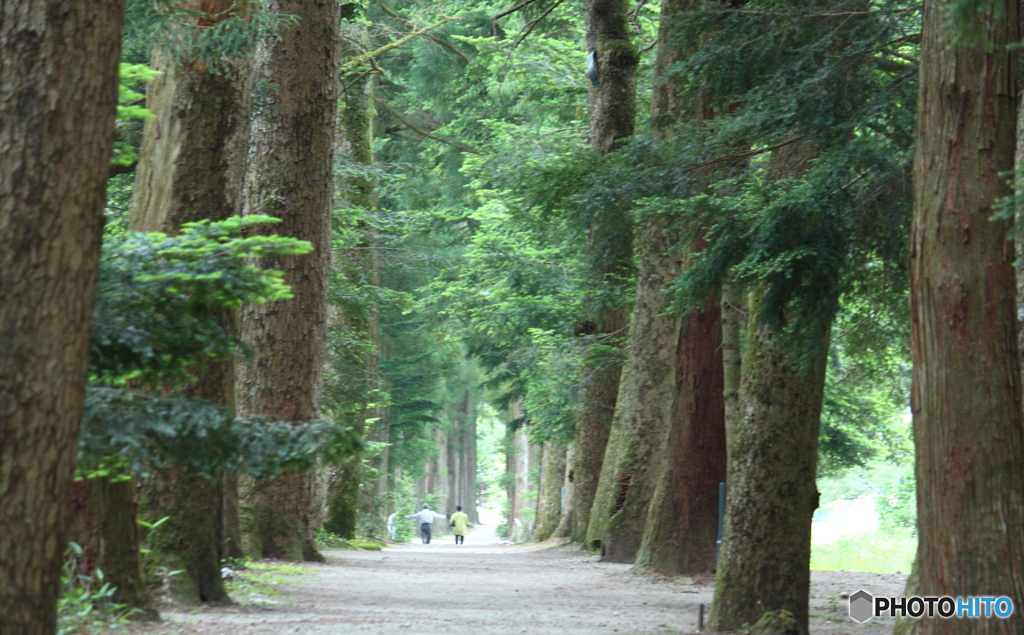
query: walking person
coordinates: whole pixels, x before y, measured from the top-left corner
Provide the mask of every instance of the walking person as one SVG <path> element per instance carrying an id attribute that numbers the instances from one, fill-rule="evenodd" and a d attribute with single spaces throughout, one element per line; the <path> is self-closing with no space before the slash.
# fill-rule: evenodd
<path id="1" fill-rule="evenodd" d="M 450 516 L 449 523 L 452 528 L 452 532 L 455 537 L 455 545 L 463 544 L 468 524 L 468 515 L 461 511 L 463 506 L 459 505 L 455 507 L 457 511 Z"/>
<path id="2" fill-rule="evenodd" d="M 444 520 L 445 516 L 437 513 L 430 510 L 428 504 L 424 504 L 421 511 L 410 515 L 405 516 L 405 518 L 412 519 L 419 519 L 421 539 L 423 544 L 429 544 L 431 539 L 432 525 L 434 518 L 440 518 Z"/>

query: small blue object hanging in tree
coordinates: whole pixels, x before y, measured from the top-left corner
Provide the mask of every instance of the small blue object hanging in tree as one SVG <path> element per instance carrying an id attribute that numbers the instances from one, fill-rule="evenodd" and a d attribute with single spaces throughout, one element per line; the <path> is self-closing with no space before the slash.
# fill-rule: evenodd
<path id="1" fill-rule="evenodd" d="M 592 85 L 598 85 L 600 82 L 598 72 L 596 55 L 596 51 L 590 51 L 587 57 L 587 75 L 590 80 Z"/>

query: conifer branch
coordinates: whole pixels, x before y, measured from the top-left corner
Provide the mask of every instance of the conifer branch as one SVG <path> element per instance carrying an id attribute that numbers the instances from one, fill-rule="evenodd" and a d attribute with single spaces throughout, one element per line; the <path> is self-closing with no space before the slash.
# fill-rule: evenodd
<path id="1" fill-rule="evenodd" d="M 862 11 L 837 12 L 833 13 L 811 13 L 805 14 L 793 12 L 782 12 L 758 10 L 725 9 L 720 12 L 724 13 L 728 13 L 777 17 L 810 18 L 851 17 L 881 14 L 894 14 L 921 11 L 923 7 L 922 3 L 914 6 L 895 9 L 882 9 Z"/>
<path id="2" fill-rule="evenodd" d="M 776 150 L 799 141 L 805 138 L 801 135 L 786 140 L 772 146 L 746 152 L 724 156 L 701 163 L 688 165 L 684 169 L 688 171 L 694 171 L 712 165 L 723 162 L 747 158 Z"/>
<path id="3" fill-rule="evenodd" d="M 510 9 L 499 14 L 492 18 L 492 21 L 496 21 L 501 18 L 511 14 L 531 4 L 538 0 L 524 0 L 524 1 Z"/>
<path id="4" fill-rule="evenodd" d="M 430 34 L 422 34 L 422 36 L 449 50 L 457 55 L 467 64 L 469 64 L 469 59 L 463 52 L 447 42 Z M 381 2 L 379 5 L 386 15 L 398 20 L 411 27 L 412 23 L 402 17 Z"/>
<path id="5" fill-rule="evenodd" d="M 537 24 L 547 17 L 550 13 L 564 2 L 564 0 L 555 0 L 549 8 L 544 11 L 541 15 L 528 23 L 521 34 L 514 41 L 510 49 L 510 53 L 530 34 Z"/>
<path id="6" fill-rule="evenodd" d="M 461 18 L 445 17 L 431 25 L 409 33 L 395 41 L 359 56 L 340 66 L 338 75 L 350 72 L 360 65 L 370 61 L 384 53 L 403 44 L 440 26 L 454 20 L 458 20 Z"/>
<path id="7" fill-rule="evenodd" d="M 404 125 L 411 130 L 425 137 L 439 141 L 470 153 L 479 154 L 479 151 L 454 141 L 432 134 L 421 129 L 415 125 L 390 106 L 385 100 L 375 97 L 375 101 L 381 105 L 399 120 Z"/>

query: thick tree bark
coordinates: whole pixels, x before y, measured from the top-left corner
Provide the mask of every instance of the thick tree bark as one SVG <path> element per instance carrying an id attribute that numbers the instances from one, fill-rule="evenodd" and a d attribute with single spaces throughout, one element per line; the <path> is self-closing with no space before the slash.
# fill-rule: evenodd
<path id="1" fill-rule="evenodd" d="M 566 462 L 566 447 L 564 443 L 556 441 L 550 441 L 543 444 L 539 497 L 534 536 L 535 541 L 544 541 L 553 536 L 561 518 L 562 507 L 561 503 Z"/>
<path id="2" fill-rule="evenodd" d="M 715 566 L 715 545 L 717 538 L 718 486 L 726 477 L 726 439 L 724 423 L 723 383 L 720 309 L 715 297 L 710 297 L 703 308 L 691 310 L 684 316 L 678 342 L 675 376 L 678 396 L 671 417 L 662 472 L 657 476 L 657 489 L 652 498 L 636 564 L 674 573 L 711 573 Z"/>
<path id="3" fill-rule="evenodd" d="M 241 336 L 253 349 L 252 357 L 240 365 L 238 385 L 239 411 L 292 422 L 318 419 L 323 375 L 332 219 L 334 130 L 336 124 L 338 4 L 327 0 L 269 0 L 263 4 L 265 12 L 297 16 L 298 24 L 267 35 L 257 47 L 254 75 L 258 93 L 254 99 L 249 170 L 246 179 L 246 211 L 280 217 L 283 222 L 265 231 L 311 241 L 315 252 L 303 257 L 260 257 L 260 266 L 282 270 L 295 298 L 290 300 L 244 308 L 240 313 Z M 258 480 L 243 508 L 244 530 L 253 556 L 322 560 L 312 540 L 321 513 L 315 507 L 320 484 L 314 473 L 302 471 Z"/>
<path id="4" fill-rule="evenodd" d="M 1007 240 L 1007 223 L 989 221 L 995 201 L 1009 192 L 1002 174 L 1013 166 L 1015 105 L 1015 53 L 1006 46 L 1018 40 L 1018 2 L 1001 0 L 991 5 L 1003 15 L 973 24 L 989 46 L 955 43 L 956 26 L 947 19 L 948 0 L 925 2 L 914 170 L 915 194 L 911 248 L 912 386 L 918 510 L 920 594 L 964 596 L 996 594 L 1017 598 L 1024 596 L 1024 535 L 1012 529 L 1024 525 L 1024 456 L 1012 243 Z M 1016 609 L 1009 619 L 961 620 L 922 620 L 920 633 L 1024 633 L 1024 613 Z"/>
<path id="5" fill-rule="evenodd" d="M 57 596 L 83 405 L 90 328 L 103 220 L 104 193 L 113 137 L 123 3 L 118 0 L 86 0 L 66 2 L 11 0 L 0 5 L 0 239 L 0 361 L 0 525 L 0 631 L 6 635 L 42 635 L 55 632 Z"/>
<path id="6" fill-rule="evenodd" d="M 766 611 L 790 610 L 803 632 L 807 633 L 811 520 L 819 498 L 815 486 L 818 437 L 823 392 L 827 344 L 813 361 L 801 363 L 775 339 L 776 334 L 752 318 L 747 331 L 740 395 L 744 416 L 729 432 L 726 516 L 710 625 L 719 630 L 740 628 L 744 623 L 755 623 Z M 756 314 L 760 299 L 752 295 L 751 314 Z"/>
<path id="7" fill-rule="evenodd" d="M 115 586 L 112 601 L 140 610 L 134 615 L 141 619 L 159 621 L 160 617 L 144 577 L 137 518 L 136 487 L 131 479 L 111 481 L 109 477 L 95 477 L 77 481 L 74 487 L 73 518 L 70 538 L 82 548 L 75 574 L 93 576 L 98 568 L 103 572 L 104 580 Z"/>
<path id="8" fill-rule="evenodd" d="M 819 502 L 815 484 L 818 440 L 828 346 L 827 329 L 824 341 L 802 341 L 803 360 L 794 346 L 786 347 L 779 341 L 781 334 L 766 327 L 756 317 L 767 286 L 761 282 L 748 294 L 750 317 L 746 333 L 739 394 L 740 418 L 728 423 L 728 490 L 721 552 L 717 569 L 716 592 L 710 622 L 713 628 L 726 629 L 757 621 L 765 611 L 787 610 L 794 615 L 801 631 L 807 633 L 811 520 Z M 799 143 L 773 152 L 768 175 L 777 179 L 799 178 L 805 174 L 818 150 L 810 143 Z"/>
<path id="9" fill-rule="evenodd" d="M 569 538 L 574 516 L 573 512 L 574 496 L 573 469 L 575 462 L 575 444 L 570 444 L 566 450 L 565 459 L 565 470 L 563 484 L 562 486 L 565 492 L 562 502 L 561 513 L 557 526 L 553 533 L 553 537 L 562 538 Z"/>
<path id="10" fill-rule="evenodd" d="M 590 89 L 590 145 L 596 152 L 607 153 L 617 149 L 633 134 L 635 122 L 636 76 L 639 55 L 631 40 L 627 18 L 629 3 L 625 0 L 585 0 L 584 5 L 587 49 L 595 54 L 600 83 Z M 621 365 L 616 363 L 607 368 L 583 370 L 592 376 L 579 395 L 576 419 L 576 449 L 572 468 L 574 485 L 570 521 L 572 539 L 583 540 L 586 535 L 618 393 Z M 592 272 L 596 278 L 609 282 L 629 269 L 631 242 L 629 221 L 623 217 L 594 223 L 588 237 L 588 251 L 603 254 L 601 270 Z M 620 334 L 626 327 L 627 311 L 613 306 L 600 306 L 593 317 L 581 320 L 584 334 Z M 609 342 L 614 343 L 623 338 L 612 336 Z"/>
<path id="11" fill-rule="evenodd" d="M 663 286 L 678 274 L 677 259 L 669 256 L 678 238 L 677 234 L 667 229 L 664 216 L 651 214 L 642 220 L 642 230 L 638 238 L 639 267 L 635 305 L 631 323 L 629 354 L 621 379 L 616 411 L 602 467 L 599 484 L 591 511 L 586 543 L 589 548 L 600 548 L 604 561 L 633 563 L 640 546 L 649 507 L 657 483 L 676 395 L 676 354 L 680 328 L 680 316 L 666 312 L 667 298 Z"/>
<path id="12" fill-rule="evenodd" d="M 725 479 L 726 464 L 720 308 L 714 294 L 703 307 L 689 311 L 677 323 L 680 327 L 675 359 L 674 390 L 664 461 L 653 469 L 655 488 L 643 529 L 643 538 L 635 563 L 683 574 L 709 573 L 715 567 L 715 545 L 718 529 L 718 483 Z M 694 0 L 663 0 L 660 18 L 652 116 L 660 126 L 689 119 L 704 120 L 714 115 L 706 112 L 685 113 L 682 107 L 682 86 L 668 76 L 668 70 L 686 54 L 686 49 L 678 45 L 673 27 L 679 14 L 696 6 Z M 702 239 L 696 239 L 690 247 L 691 254 L 707 247 Z M 678 230 L 662 240 L 676 240 Z M 666 250 L 661 257 L 672 261 L 672 254 Z M 673 131 L 668 128 L 659 133 L 666 137 Z M 653 375 L 648 381 L 663 381 Z"/>
<path id="13" fill-rule="evenodd" d="M 131 231 L 177 233 L 185 223 L 203 220 L 221 221 L 240 213 L 248 117 L 247 63 L 239 59 L 228 72 L 212 73 L 190 59 L 191 51 L 160 47 L 154 51 L 151 66 L 162 73 L 147 86 L 147 108 L 155 115 L 146 121 L 129 219 Z M 220 573 L 223 539 L 224 490 L 218 481 L 196 477 L 180 469 L 172 468 L 158 472 L 147 486 L 142 513 L 152 521 L 170 517 L 155 536 L 156 544 L 150 546 L 161 565 L 184 572 L 171 580 L 170 593 L 179 602 L 229 601 Z M 211 401 L 234 413 L 235 361 L 223 359 L 193 370 L 198 380 L 184 390 L 187 395 Z M 238 331 L 234 311 L 219 311 L 218 322 L 230 332 Z M 226 15 L 232 3 L 222 0 L 219 6 L 204 8 L 211 13 Z M 192 25 L 177 25 L 179 29 L 200 28 Z"/>

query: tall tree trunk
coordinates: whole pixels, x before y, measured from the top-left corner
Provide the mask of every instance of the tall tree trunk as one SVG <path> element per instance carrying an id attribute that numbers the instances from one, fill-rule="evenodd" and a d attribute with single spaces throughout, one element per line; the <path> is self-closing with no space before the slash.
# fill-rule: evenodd
<path id="1" fill-rule="evenodd" d="M 726 442 L 724 415 L 720 308 L 715 297 L 710 297 L 703 309 L 693 309 L 684 316 L 678 342 L 675 376 L 678 396 L 671 417 L 662 472 L 657 475 L 657 489 L 652 499 L 636 564 L 676 573 L 709 573 L 714 570 L 718 509 L 718 485 L 726 479 Z"/>
<path id="2" fill-rule="evenodd" d="M 636 76 L 639 55 L 630 38 L 627 17 L 629 3 L 625 0 L 584 0 L 587 49 L 595 54 L 600 83 L 590 89 L 590 145 L 596 151 L 606 153 L 618 149 L 633 134 L 635 122 Z M 610 428 L 616 405 L 621 365 L 613 362 L 609 367 L 583 370 L 591 376 L 579 395 L 576 422 L 576 448 L 572 469 L 574 476 L 571 534 L 575 540 L 583 540 L 586 535 Z M 595 278 L 609 283 L 628 270 L 631 257 L 630 225 L 627 218 L 611 218 L 594 223 L 588 237 L 588 250 L 591 254 L 604 253 L 600 269 L 592 272 Z M 599 300 L 593 316 L 581 320 L 581 334 L 619 334 L 626 328 L 626 310 Z M 613 336 L 608 343 L 618 343 L 623 338 Z"/>
<path id="3" fill-rule="evenodd" d="M 1013 166 L 1015 105 L 1015 53 L 1007 47 L 1018 40 L 1018 2 L 1001 0 L 991 3 L 991 10 L 1002 12 L 999 19 L 989 16 L 967 27 L 978 29 L 986 44 L 955 43 L 957 25 L 948 19 L 949 0 L 925 3 L 914 167 L 915 191 L 911 246 L 912 384 L 918 511 L 920 594 L 962 596 L 996 594 L 1024 598 L 1024 534 L 1012 529 L 1024 525 L 1024 456 L 1012 243 L 1007 240 L 1008 223 L 989 221 L 994 203 L 1009 192 L 1002 174 Z M 963 620 L 922 620 L 920 633 L 1024 633 L 1024 613 L 1016 609 L 1009 619 Z"/>
<path id="4" fill-rule="evenodd" d="M 238 60 L 223 72 L 211 73 L 201 64 L 191 61 L 192 51 L 157 46 L 150 65 L 162 74 L 147 86 L 147 106 L 154 116 L 146 121 L 129 218 L 131 231 L 177 233 L 185 223 L 203 220 L 221 221 L 240 213 L 248 117 L 247 62 Z M 171 518 L 157 533 L 150 547 L 162 566 L 183 572 L 171 580 L 170 593 L 179 602 L 229 601 L 220 573 L 224 502 L 221 482 L 194 476 L 181 469 L 170 468 L 158 472 L 144 490 L 147 494 L 141 512 L 151 520 Z M 193 370 L 198 379 L 183 391 L 190 396 L 206 399 L 234 413 L 235 361 L 223 359 Z M 219 311 L 218 323 L 229 332 L 237 332 L 235 312 Z M 204 7 L 207 12 L 228 18 L 232 2 L 223 0 L 216 6 Z M 192 24 L 176 26 L 181 29 L 203 28 Z"/>
<path id="5" fill-rule="evenodd" d="M 808 617 L 811 521 L 819 500 L 815 484 L 818 442 L 828 346 L 828 329 L 824 341 L 804 341 L 805 360 L 779 341 L 780 334 L 751 317 L 746 333 L 739 398 L 742 415 L 739 421 L 729 422 L 726 514 L 710 623 L 712 628 L 729 629 L 756 622 L 764 612 L 782 609 L 792 613 L 802 633 L 807 633 Z M 799 178 L 805 174 L 817 152 L 810 143 L 797 143 L 772 153 L 768 174 L 775 179 Z M 749 293 L 750 316 L 757 316 L 768 283 L 760 283 Z"/>
<path id="6" fill-rule="evenodd" d="M 89 338 L 103 220 L 104 191 L 113 139 L 123 3 L 118 0 L 82 0 L 75 2 L 12 0 L 0 4 L 0 176 L 0 304 L 0 515 L 0 631 L 6 635 L 48 635 L 56 630 L 56 604 L 84 396 Z"/>
<path id="7" fill-rule="evenodd" d="M 466 408 L 465 415 L 465 437 L 466 441 L 465 452 L 464 469 L 465 490 L 466 496 L 462 502 L 463 510 L 467 515 L 470 523 L 479 524 L 479 516 L 477 508 L 477 465 L 478 461 L 477 454 L 477 413 L 476 402 L 477 396 L 475 392 L 467 390 L 464 403 Z"/>
<path id="8" fill-rule="evenodd" d="M 240 314 L 241 335 L 254 352 L 239 368 L 238 395 L 240 412 L 289 421 L 309 421 L 318 418 L 323 374 L 332 222 L 334 133 L 336 122 L 339 5 L 329 0 L 267 0 L 263 6 L 267 13 L 297 16 L 298 23 L 266 36 L 257 47 L 254 77 L 257 87 L 251 131 L 252 146 L 246 184 L 246 211 L 280 217 L 283 222 L 266 231 L 313 242 L 315 251 L 306 257 L 260 257 L 260 266 L 282 270 L 295 298 L 291 300 L 243 308 Z M 322 560 L 312 538 L 320 514 L 316 506 L 318 480 L 312 471 L 299 471 L 257 480 L 250 499 L 245 502 L 252 555 L 300 560 Z"/>
<path id="9" fill-rule="evenodd" d="M 561 503 L 566 462 L 566 446 L 563 442 L 555 441 L 547 441 L 543 445 L 539 498 L 534 535 L 534 539 L 538 541 L 545 541 L 553 535 L 560 521 L 562 509 Z"/>
<path id="10" fill-rule="evenodd" d="M 669 255 L 678 239 L 677 233 L 668 230 L 663 215 L 654 214 L 643 217 L 638 242 L 639 265 L 635 305 L 631 323 L 629 354 L 620 383 L 617 407 L 602 467 L 599 485 L 591 512 L 586 542 L 588 547 L 601 549 L 604 561 L 633 563 L 640 546 L 649 507 L 657 483 L 676 394 L 676 352 L 680 328 L 680 317 L 667 311 L 667 299 L 663 286 L 678 274 L 677 259 Z"/>
<path id="11" fill-rule="evenodd" d="M 574 500 L 574 481 L 573 467 L 575 464 L 575 444 L 570 444 L 566 450 L 565 461 L 565 470 L 563 484 L 565 494 L 562 498 L 562 502 L 561 515 L 557 526 L 553 533 L 553 537 L 563 538 L 567 538 L 571 536 L 571 532 L 572 522 L 574 518 L 573 510 Z"/>
<path id="12" fill-rule="evenodd" d="M 529 518 L 528 510 L 532 504 L 528 497 L 529 483 L 528 473 L 530 466 L 530 448 L 529 439 L 524 427 L 521 427 L 515 431 L 513 438 L 514 457 L 513 470 L 514 477 L 512 514 L 510 520 L 510 536 L 515 542 L 525 541 Z"/>
<path id="13" fill-rule="evenodd" d="M 356 164 L 369 168 L 374 164 L 373 145 L 373 124 L 376 114 L 373 106 L 374 76 L 360 68 L 341 77 L 341 101 L 343 105 L 339 128 L 339 153 Z M 343 360 L 340 381 L 356 388 L 361 399 L 373 402 L 378 398 L 370 393 L 377 384 L 379 362 L 376 346 L 379 342 L 379 314 L 375 306 L 339 307 L 340 323 L 350 331 L 362 334 L 371 344 L 374 349 L 354 360 Z M 331 490 L 327 529 L 345 538 L 355 537 L 360 499 L 360 487 L 363 477 L 362 456 L 354 456 L 342 466 Z M 362 236 L 355 248 L 342 250 L 336 267 L 353 284 L 371 284 L 380 287 L 380 262 L 377 237 L 373 226 L 362 220 L 356 229 Z M 343 206 L 360 209 L 364 218 L 376 213 L 378 205 L 375 180 L 370 176 L 346 176 L 340 197 Z M 370 40 L 366 25 L 345 20 L 342 24 L 340 57 L 345 61 L 358 57 L 369 49 Z M 366 419 L 376 417 L 376 406 L 369 406 L 353 414 L 349 423 L 362 438 L 367 435 Z"/>
<path id="14" fill-rule="evenodd" d="M 649 494 L 650 502 L 642 528 L 642 539 L 635 559 L 637 564 L 680 573 L 710 572 L 714 565 L 714 548 L 717 530 L 717 484 L 725 478 L 726 459 L 722 388 L 721 333 L 720 314 L 716 295 L 711 295 L 703 306 L 673 320 L 677 344 L 672 350 L 673 372 L 666 376 L 650 373 L 648 383 L 671 382 L 671 391 L 667 396 L 668 418 L 659 434 L 659 441 L 666 447 L 661 460 L 651 467 L 654 491 Z M 659 124 L 666 127 L 659 131 L 662 137 L 673 133 L 668 124 L 686 119 L 702 121 L 714 115 L 702 104 L 696 112 L 684 113 L 682 102 L 682 85 L 667 76 L 668 69 L 687 55 L 687 49 L 678 45 L 674 29 L 676 19 L 685 11 L 697 7 L 695 0 L 662 0 L 656 78 L 652 115 Z M 641 250 L 660 249 L 647 257 L 661 257 L 666 274 L 675 261 L 666 244 L 641 243 Z M 674 243 L 681 232 L 661 228 L 663 242 Z M 703 239 L 697 238 L 690 247 L 691 254 L 706 248 Z M 656 317 L 665 329 L 671 326 L 664 317 Z"/>
<path id="15" fill-rule="evenodd" d="M 765 611 L 788 609 L 796 619 L 802 632 L 807 633 L 811 520 L 818 500 L 815 484 L 818 438 L 827 348 L 807 365 L 797 360 L 774 339 L 776 334 L 752 319 L 747 331 L 740 395 L 744 416 L 730 431 L 725 524 L 710 625 L 724 631 L 755 623 Z M 751 314 L 756 314 L 760 298 L 752 295 Z"/>
<path id="16" fill-rule="evenodd" d="M 107 476 L 81 479 L 74 484 L 73 518 L 70 539 L 82 548 L 74 574 L 92 576 L 97 569 L 102 570 L 104 580 L 115 586 L 111 600 L 138 610 L 137 616 L 141 619 L 159 621 L 160 617 L 144 577 L 137 518 L 136 487 L 132 479 L 114 480 Z"/>
<path id="17" fill-rule="evenodd" d="M 722 284 L 721 301 L 723 388 L 723 401 L 725 426 L 727 438 L 741 417 L 741 406 L 739 396 L 742 364 L 741 345 L 741 334 L 744 328 L 743 313 L 743 295 L 738 284 L 730 277 Z"/>

